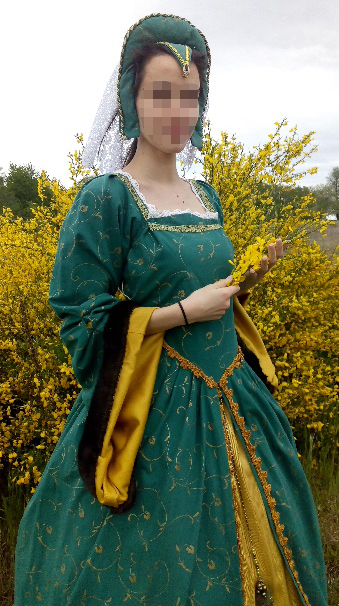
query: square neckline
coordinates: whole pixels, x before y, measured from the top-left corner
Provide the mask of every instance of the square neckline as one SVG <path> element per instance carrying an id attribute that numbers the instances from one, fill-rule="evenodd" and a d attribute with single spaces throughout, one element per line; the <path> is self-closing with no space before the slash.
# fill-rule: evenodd
<path id="1" fill-rule="evenodd" d="M 176 216 L 184 214 L 189 214 L 206 219 L 218 219 L 218 212 L 214 210 L 209 210 L 207 206 L 203 202 L 196 190 L 192 182 L 192 179 L 182 179 L 190 184 L 191 189 L 198 199 L 202 206 L 207 211 L 203 213 L 189 209 L 182 210 L 178 208 L 174 209 L 160 209 L 153 204 L 147 202 L 146 197 L 141 193 L 138 181 L 132 177 L 130 173 L 121 169 L 117 169 L 114 173 L 125 175 L 135 191 L 138 197 L 147 209 L 148 213 L 147 219 L 172 216 Z M 214 208 L 206 193 L 206 203 L 209 203 L 210 208 Z"/>

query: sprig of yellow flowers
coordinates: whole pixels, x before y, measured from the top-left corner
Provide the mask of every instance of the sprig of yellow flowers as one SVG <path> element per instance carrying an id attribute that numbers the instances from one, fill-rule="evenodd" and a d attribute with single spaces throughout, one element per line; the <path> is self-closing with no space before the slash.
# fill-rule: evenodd
<path id="1" fill-rule="evenodd" d="M 230 260 L 228 261 L 235 267 L 232 272 L 233 280 L 226 282 L 227 286 L 232 285 L 232 286 L 237 285 L 245 278 L 246 273 L 252 266 L 255 272 L 261 268 L 261 260 L 264 254 L 267 254 L 269 244 L 276 242 L 276 238 L 272 237 L 268 240 L 257 235 L 255 243 L 249 245 L 242 254 L 237 264 Z M 285 244 L 291 241 L 287 240 L 282 243 Z"/>

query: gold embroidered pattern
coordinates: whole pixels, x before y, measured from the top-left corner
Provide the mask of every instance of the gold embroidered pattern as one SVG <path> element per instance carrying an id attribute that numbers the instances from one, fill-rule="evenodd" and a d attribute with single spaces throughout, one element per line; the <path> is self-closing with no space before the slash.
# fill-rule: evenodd
<path id="1" fill-rule="evenodd" d="M 205 191 L 200 183 L 193 178 L 189 179 L 187 179 L 193 186 L 197 191 L 198 195 L 202 198 L 203 204 L 212 212 L 216 212 L 216 207 L 215 209 L 209 197 Z"/>
<path id="2" fill-rule="evenodd" d="M 280 514 L 275 508 L 276 500 L 271 494 L 272 485 L 267 482 L 268 472 L 262 469 L 261 464 L 261 458 L 255 454 L 256 447 L 250 442 L 251 431 L 246 428 L 245 424 L 244 417 L 239 415 L 238 408 L 238 403 L 233 400 L 233 390 L 227 386 L 227 379 L 233 372 L 234 368 L 240 365 L 244 359 L 240 345 L 238 345 L 238 352 L 230 365 L 225 370 L 218 383 L 211 377 L 205 374 L 200 367 L 191 362 L 164 341 L 164 347 L 168 350 L 168 354 L 172 357 L 176 357 L 183 368 L 188 368 L 193 372 L 195 376 L 203 378 L 209 387 L 216 387 L 218 392 L 223 427 L 225 436 L 227 431 L 225 424 L 227 421 L 223 408 L 222 401 L 222 393 L 220 387 L 224 390 L 237 423 L 243 436 L 252 461 L 256 469 L 264 490 L 271 512 L 272 517 L 280 543 L 283 548 L 285 555 L 295 579 L 307 605 L 311 606 L 307 595 L 302 588 L 292 555 L 292 550 L 287 547 L 288 538 L 283 535 L 284 525 L 279 522 Z"/>
<path id="3" fill-rule="evenodd" d="M 271 494 L 271 490 L 272 486 L 267 481 L 268 472 L 262 469 L 261 464 L 261 457 L 258 457 L 255 453 L 256 446 L 253 445 L 250 440 L 251 432 L 245 426 L 244 417 L 239 415 L 238 409 L 238 405 L 233 399 L 233 392 L 227 385 L 225 381 L 220 380 L 220 384 L 226 394 L 228 400 L 235 418 L 243 436 L 248 450 L 261 482 L 271 511 L 271 513 L 279 540 L 288 561 L 289 565 L 307 605 L 311 606 L 307 595 L 304 591 L 299 580 L 299 575 L 294 565 L 294 561 L 292 558 L 292 550 L 287 547 L 288 538 L 283 535 L 284 525 L 279 522 L 280 514 L 275 508 L 276 500 Z"/>
<path id="4" fill-rule="evenodd" d="M 150 229 L 154 230 L 158 229 L 163 230 L 173 231 L 190 232 L 202 232 L 208 230 L 221 228 L 222 226 L 218 223 L 208 224 L 200 223 L 196 224 L 174 225 L 164 224 L 153 222 L 149 222 Z"/>
<path id="5" fill-rule="evenodd" d="M 197 365 L 191 362 L 183 356 L 178 352 L 164 340 L 163 345 L 167 350 L 169 356 L 173 358 L 177 358 L 179 361 L 181 366 L 186 369 L 189 368 L 193 372 L 195 376 L 203 378 L 207 385 L 211 388 L 217 386 L 217 384 L 213 378 L 205 374 L 203 370 Z"/>
<path id="6" fill-rule="evenodd" d="M 140 197 L 127 176 L 121 173 L 114 173 L 122 180 L 128 188 L 142 213 L 145 220 L 151 230 L 156 230 L 156 229 L 172 231 L 187 232 L 202 232 L 208 230 L 222 228 L 221 223 L 205 223 L 201 221 L 197 224 L 175 225 L 157 223 L 157 222 L 148 222 L 148 211 Z M 201 186 L 193 179 L 187 179 L 187 181 L 192 182 L 194 187 L 197 189 L 202 198 L 205 205 L 210 211 L 215 212 L 215 209 L 208 196 Z"/>
<path id="7" fill-rule="evenodd" d="M 148 211 L 132 185 L 128 177 L 127 176 L 120 173 L 113 173 L 115 174 L 123 181 L 128 188 L 133 197 L 142 213 L 145 220 L 147 221 L 148 217 Z"/>
<path id="8" fill-rule="evenodd" d="M 171 346 L 164 340 L 163 345 L 167 350 L 169 356 L 173 358 L 177 358 L 183 368 L 188 368 L 192 371 L 195 376 L 203 378 L 206 383 L 210 388 L 214 387 L 218 387 L 220 383 L 221 387 L 226 381 L 228 376 L 230 376 L 233 372 L 234 368 L 240 366 L 244 359 L 244 357 L 239 344 L 238 347 L 238 352 L 232 362 L 225 370 L 218 384 L 213 377 L 209 376 L 197 365 L 193 363 L 183 356 L 176 350 Z"/>
<path id="9" fill-rule="evenodd" d="M 189 63 L 190 59 L 190 52 L 189 48 L 186 44 L 185 47 L 185 54 L 186 52 L 185 61 L 175 47 L 170 43 L 165 41 L 161 41 L 157 43 L 159 43 L 167 45 L 176 55 L 182 66 L 183 70 L 183 76 L 187 78 L 190 72 L 190 67 Z"/>
<path id="10" fill-rule="evenodd" d="M 220 407 L 222 412 L 222 418 L 225 440 L 229 463 L 231 483 L 233 498 L 234 509 L 238 546 L 240 569 L 242 580 L 246 579 L 247 571 L 247 566 L 246 559 L 241 538 L 240 539 L 241 527 L 241 522 L 239 506 L 237 496 L 237 487 L 235 477 L 235 470 L 231 454 L 232 452 L 232 445 L 227 431 L 225 431 L 225 425 L 227 422 L 226 413 L 223 406 L 220 403 Z M 247 606 L 246 599 L 246 594 L 243 587 L 244 606 Z"/>

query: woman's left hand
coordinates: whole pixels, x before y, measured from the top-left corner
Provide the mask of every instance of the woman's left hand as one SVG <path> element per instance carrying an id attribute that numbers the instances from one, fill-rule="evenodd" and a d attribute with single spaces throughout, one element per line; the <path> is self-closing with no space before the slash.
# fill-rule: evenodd
<path id="1" fill-rule="evenodd" d="M 254 286 L 263 279 L 265 275 L 276 263 L 278 259 L 284 255 L 284 252 L 289 245 L 288 241 L 283 245 L 282 239 L 278 238 L 275 245 L 274 243 L 269 244 L 268 248 L 269 260 L 266 255 L 262 257 L 261 262 L 261 266 L 259 270 L 255 271 L 252 267 L 244 274 L 247 277 L 241 282 L 239 282 L 240 290 L 235 294 L 238 294 L 245 290 Z"/>

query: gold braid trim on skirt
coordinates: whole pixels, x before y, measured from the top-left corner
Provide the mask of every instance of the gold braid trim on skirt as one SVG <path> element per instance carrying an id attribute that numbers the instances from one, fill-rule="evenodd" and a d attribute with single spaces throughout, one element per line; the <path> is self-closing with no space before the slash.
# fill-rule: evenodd
<path id="1" fill-rule="evenodd" d="M 169 356 L 177 359 L 182 367 L 191 370 L 196 377 L 202 378 L 209 387 L 217 389 L 227 452 L 229 459 L 232 452 L 241 488 L 247 516 L 256 553 L 264 579 L 274 597 L 274 606 L 304 606 L 296 587 L 296 582 L 307 606 L 311 606 L 307 595 L 302 588 L 292 557 L 292 551 L 287 546 L 288 538 L 283 535 L 284 525 L 279 522 L 280 514 L 275 508 L 276 501 L 271 494 L 271 486 L 267 481 L 267 472 L 261 468 L 261 458 L 255 455 L 256 446 L 250 442 L 251 431 L 246 428 L 244 418 L 239 415 L 238 404 L 234 401 L 232 389 L 227 385 L 227 379 L 245 360 L 239 344 L 238 352 L 230 365 L 226 368 L 218 382 L 206 374 L 200 367 L 183 356 L 164 340 L 163 344 Z M 244 606 L 255 606 L 255 583 L 257 579 L 257 571 L 255 566 L 239 488 L 234 476 L 233 465 L 230 465 L 230 471 L 238 545 L 240 568 L 243 584 Z M 279 540 L 289 565 L 291 572 L 287 568 L 268 520 L 267 514 L 257 482 L 240 438 L 234 427 L 233 420 L 220 388 L 224 391 L 262 485 L 266 496 Z M 294 583 L 291 574 L 295 577 Z"/>

